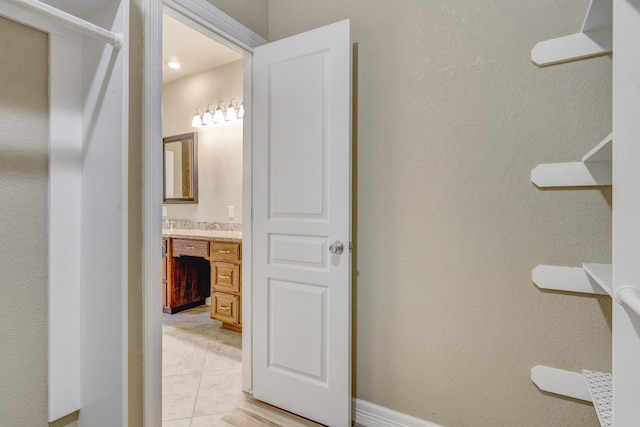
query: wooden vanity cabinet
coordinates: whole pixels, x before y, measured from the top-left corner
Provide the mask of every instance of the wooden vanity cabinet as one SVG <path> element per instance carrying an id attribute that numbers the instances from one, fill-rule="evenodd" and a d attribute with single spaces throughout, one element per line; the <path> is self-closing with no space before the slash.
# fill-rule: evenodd
<path id="1" fill-rule="evenodd" d="M 241 323 L 241 243 L 217 242 L 212 241 L 210 245 L 211 279 L 211 318 L 222 321 L 222 328 L 240 332 L 242 328 Z"/>
<path id="2" fill-rule="evenodd" d="M 211 273 L 209 259 L 209 241 L 197 239 L 167 238 L 163 240 L 164 248 L 163 283 L 163 312 L 171 314 L 190 308 L 205 304 L 206 298 L 210 296 L 210 281 Z"/>
<path id="3" fill-rule="evenodd" d="M 163 263 L 162 286 L 163 312 L 170 314 L 204 304 L 207 297 L 211 296 L 211 318 L 221 321 L 224 329 L 241 332 L 241 243 L 202 238 L 165 237 L 163 241 Z"/>
<path id="4" fill-rule="evenodd" d="M 241 278 L 242 262 L 242 243 L 232 241 L 218 241 L 212 238 L 164 237 L 162 241 L 163 252 L 162 275 L 162 312 L 167 313 L 174 313 L 204 304 L 207 297 L 211 296 L 211 318 L 221 321 L 223 328 L 238 332 L 242 332 L 242 282 Z"/>

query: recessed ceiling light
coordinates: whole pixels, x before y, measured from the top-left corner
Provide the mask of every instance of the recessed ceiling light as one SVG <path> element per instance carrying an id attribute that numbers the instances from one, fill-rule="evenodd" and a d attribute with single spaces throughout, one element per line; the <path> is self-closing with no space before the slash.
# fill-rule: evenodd
<path id="1" fill-rule="evenodd" d="M 181 68 L 181 64 L 179 62 L 175 60 L 170 60 L 172 61 L 168 61 L 167 64 L 170 68 L 174 69 L 178 69 Z"/>

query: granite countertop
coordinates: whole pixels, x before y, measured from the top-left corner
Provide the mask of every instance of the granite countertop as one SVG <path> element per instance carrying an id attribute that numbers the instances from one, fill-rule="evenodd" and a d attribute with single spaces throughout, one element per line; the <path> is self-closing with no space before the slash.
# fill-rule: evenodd
<path id="1" fill-rule="evenodd" d="M 174 229 L 171 231 L 167 229 L 162 230 L 163 237 L 180 238 L 198 238 L 232 242 L 236 243 L 240 243 L 242 239 L 242 232 L 240 231 L 205 230 L 193 229 Z"/>

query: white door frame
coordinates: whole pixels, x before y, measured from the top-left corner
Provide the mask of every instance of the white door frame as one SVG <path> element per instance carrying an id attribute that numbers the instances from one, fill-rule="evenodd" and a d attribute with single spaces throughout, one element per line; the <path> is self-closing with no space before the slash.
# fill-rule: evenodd
<path id="1" fill-rule="evenodd" d="M 243 126 L 243 220 L 242 307 L 243 329 L 242 343 L 243 375 L 243 390 L 250 391 L 252 386 L 251 365 L 251 223 L 252 217 L 251 200 L 252 190 L 251 185 L 252 143 L 251 124 L 252 52 L 255 47 L 265 44 L 266 40 L 204 0 L 166 0 L 159 2 L 152 0 L 143 0 L 144 51 L 143 126 L 143 175 L 144 179 L 143 198 L 143 382 L 144 427 L 154 427 L 161 425 L 162 343 L 161 278 L 162 241 L 161 228 L 162 180 L 162 127 L 161 118 L 162 92 L 162 16 L 165 11 L 173 17 L 232 49 L 244 55 L 243 72 L 243 99 L 245 110 Z"/>

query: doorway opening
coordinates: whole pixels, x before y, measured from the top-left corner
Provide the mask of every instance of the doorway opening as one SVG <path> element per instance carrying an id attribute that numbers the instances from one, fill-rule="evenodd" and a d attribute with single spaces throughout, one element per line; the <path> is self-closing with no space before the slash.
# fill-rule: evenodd
<path id="1" fill-rule="evenodd" d="M 243 55 L 216 41 L 172 16 L 171 9 L 165 8 L 162 21 L 162 86 L 163 182 L 162 233 L 163 237 L 162 338 L 162 422 L 179 422 L 206 423 L 214 421 L 237 406 L 244 397 L 242 390 L 242 289 L 241 285 L 242 245 L 244 73 Z"/>
<path id="2" fill-rule="evenodd" d="M 242 157 L 243 167 L 242 193 L 243 201 L 241 209 L 245 224 L 249 223 L 251 205 L 251 68 L 253 48 L 265 44 L 266 40 L 254 33 L 213 6 L 200 0 L 166 0 L 161 3 L 150 0 L 144 0 L 144 18 L 146 47 L 144 51 L 144 114 L 146 118 L 144 122 L 144 202 L 143 206 L 144 286 L 143 350 L 144 356 L 143 374 L 144 425 L 152 427 L 162 424 L 162 286 L 162 259 L 160 250 L 162 246 L 161 217 L 163 182 L 162 86 L 162 18 L 165 13 L 243 56 L 243 88 L 242 92 L 245 115 L 242 121 Z M 242 281 L 241 290 L 245 297 L 242 302 L 242 390 L 251 391 L 251 256 L 251 228 L 247 225 L 242 236 Z M 188 113 L 193 117 L 194 112 Z"/>
<path id="3" fill-rule="evenodd" d="M 205 2 L 193 0 L 166 0 L 165 5 L 186 19 L 184 23 L 233 45 L 244 54 L 243 98 L 245 110 L 243 136 L 243 216 L 245 224 L 242 237 L 242 388 L 253 393 L 257 398 L 328 424 L 350 423 L 350 326 L 350 283 L 350 256 L 342 242 L 351 242 L 350 212 L 350 175 L 350 61 L 349 22 L 345 21 L 284 39 L 260 49 L 253 58 L 253 49 L 267 42 L 224 14 L 217 15 Z M 145 191 L 145 220 L 145 273 L 145 403 L 146 425 L 158 416 L 160 399 L 156 393 L 161 389 L 152 376 L 162 359 L 151 352 L 162 347 L 162 336 L 155 336 L 162 321 L 153 311 L 160 303 L 160 276 L 156 282 L 148 279 L 161 272 L 159 256 L 152 260 L 148 253 L 161 246 L 160 215 L 154 218 L 149 210 L 160 211 L 157 189 L 162 186 L 162 168 L 161 126 L 148 119 L 145 123 L 145 177 L 149 183 Z M 148 47 L 145 52 L 145 111 L 148 118 L 161 118 L 160 103 L 154 90 L 162 86 L 153 68 L 160 65 L 158 31 L 161 13 L 145 18 Z M 213 257 L 212 242 L 193 244 L 193 236 L 185 235 L 168 251 L 174 257 Z M 252 275 L 270 281 L 264 269 L 271 259 L 264 252 L 272 249 L 281 270 L 293 275 L 277 279 L 254 295 L 251 291 Z M 274 238 L 267 242 L 267 227 L 278 221 L 267 222 L 266 206 L 275 200 L 277 218 L 286 218 L 292 227 L 271 231 Z M 329 419 L 323 408 L 315 404 L 330 397 L 334 403 Z M 234 310 L 227 305 L 212 301 L 212 308 L 228 313 Z M 256 121 L 251 124 L 251 100 L 256 96 Z M 203 281 L 213 283 L 221 275 L 209 272 Z M 264 140 L 269 133 L 278 132 L 287 137 Z M 253 146 L 251 131 L 254 125 L 260 137 Z M 206 107 L 201 116 L 196 109 L 194 122 L 205 120 Z M 221 248 L 220 254 L 234 255 L 234 248 Z M 296 343 L 291 337 L 300 335 L 305 334 L 303 343 Z M 221 274 L 232 283 L 233 272 Z M 258 320 L 252 332 L 252 311 Z M 264 313 L 277 313 L 277 317 L 266 318 Z M 336 289 L 328 299 L 326 288 Z M 276 175 L 265 176 L 265 171 L 278 171 Z M 292 115 L 301 116 L 302 120 L 289 120 Z M 275 70 L 278 77 L 274 81 L 270 72 Z M 153 2 L 146 0 L 146 6 L 153 9 Z M 297 182 L 290 192 L 289 182 Z M 277 359 L 270 361 L 268 351 Z M 305 406 L 296 405 L 304 400 Z"/>

